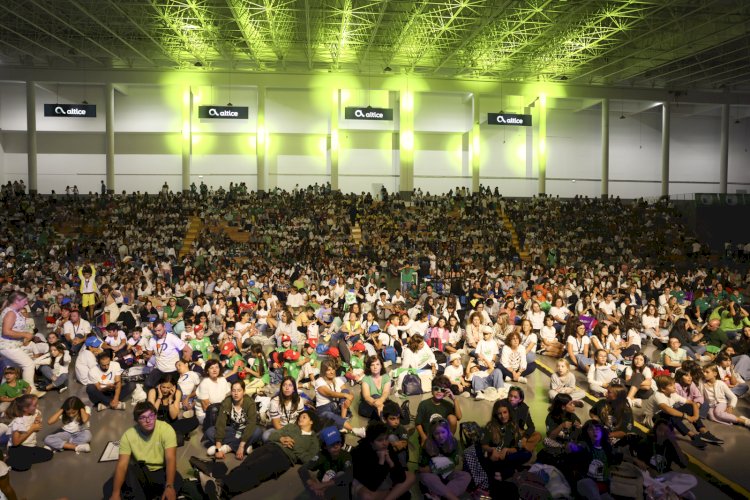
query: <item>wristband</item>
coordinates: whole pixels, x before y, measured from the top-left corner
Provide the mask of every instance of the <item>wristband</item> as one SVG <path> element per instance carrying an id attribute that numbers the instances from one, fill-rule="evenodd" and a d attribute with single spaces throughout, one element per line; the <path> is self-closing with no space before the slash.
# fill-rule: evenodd
<path id="1" fill-rule="evenodd" d="M 174 485 L 170 483 L 166 483 L 164 487 L 165 491 L 167 489 L 174 489 Z"/>

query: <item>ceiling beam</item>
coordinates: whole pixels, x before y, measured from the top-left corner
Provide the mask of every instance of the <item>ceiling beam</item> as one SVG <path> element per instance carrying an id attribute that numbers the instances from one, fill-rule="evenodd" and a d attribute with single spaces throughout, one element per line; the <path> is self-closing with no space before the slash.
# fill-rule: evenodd
<path id="1" fill-rule="evenodd" d="M 315 49 L 312 39 L 311 27 L 310 4 L 309 6 L 310 0 L 304 0 L 304 11 L 305 17 L 306 35 L 306 39 L 307 43 L 306 46 L 305 51 L 307 58 L 307 62 L 308 70 L 311 71 L 313 67 L 313 60 Z"/>
<path id="2" fill-rule="evenodd" d="M 33 58 L 34 59 L 41 59 L 36 55 L 31 52 L 28 51 L 14 45 L 0 38 L 0 43 L 4 44 L 5 45 L 18 52 L 20 52 L 29 56 Z"/>
<path id="3" fill-rule="evenodd" d="M 257 38 L 249 25 L 249 21 L 244 18 L 243 6 L 239 4 L 237 0 L 227 0 L 227 4 L 229 7 L 235 22 L 238 26 L 249 55 L 251 59 L 255 62 L 256 67 L 260 69 L 263 65 L 254 47 L 255 43 L 257 43 Z M 249 16 L 249 13 L 245 14 Z"/>
<path id="4" fill-rule="evenodd" d="M 389 58 L 385 62 L 386 66 L 390 66 L 393 60 L 399 52 L 407 36 L 408 35 L 428 4 L 428 0 L 420 0 L 417 7 L 416 7 L 407 21 L 399 33 L 395 43 L 391 47 L 391 53 Z"/>
<path id="5" fill-rule="evenodd" d="M 104 64 L 101 60 L 95 58 L 79 48 L 74 46 L 65 40 L 54 34 L 23 16 L 17 10 L 13 10 L 2 4 L 0 4 L 0 8 L 1 8 L 12 15 L 25 22 L 36 29 L 66 46 L 72 49 L 96 63 L 99 64 Z M 68 25 L 71 29 L 73 27 Z"/>
<path id="6" fill-rule="evenodd" d="M 377 16 L 376 20 L 369 36 L 369 40 L 366 46 L 364 51 L 360 54 L 359 60 L 360 70 L 363 63 L 367 60 L 370 50 L 380 28 L 386 10 L 391 0 L 382 0 L 380 9 Z"/>
<path id="7" fill-rule="evenodd" d="M 44 50 L 70 63 L 75 66 L 76 63 L 71 59 L 51 49 L 47 46 L 29 38 L 21 33 L 18 32 L 0 23 L 0 28 L 14 34 L 28 42 L 39 47 Z"/>
<path id="8" fill-rule="evenodd" d="M 502 6 L 497 7 L 491 15 L 483 17 L 481 22 L 477 24 L 472 32 L 469 36 L 463 38 L 462 43 L 445 56 L 435 67 L 432 72 L 432 74 L 436 74 L 440 69 L 452 59 L 462 50 L 475 40 L 486 28 L 490 24 L 494 22 L 505 12 L 512 0 L 506 0 Z"/>
<path id="9" fill-rule="evenodd" d="M 108 26 L 93 15 L 84 7 L 75 0 L 68 0 L 73 5 L 79 10 L 125 45 L 141 57 L 150 64 L 154 65 L 153 61 L 148 57 L 142 53 L 127 41 L 123 39 L 120 35 L 115 32 Z"/>
<path id="10" fill-rule="evenodd" d="M 157 41 L 154 37 L 137 22 L 130 16 L 116 3 L 112 0 L 107 0 L 110 6 L 114 8 L 126 19 L 134 26 L 148 39 L 165 55 L 172 61 L 179 64 L 180 61 L 167 51 L 162 44 Z"/>

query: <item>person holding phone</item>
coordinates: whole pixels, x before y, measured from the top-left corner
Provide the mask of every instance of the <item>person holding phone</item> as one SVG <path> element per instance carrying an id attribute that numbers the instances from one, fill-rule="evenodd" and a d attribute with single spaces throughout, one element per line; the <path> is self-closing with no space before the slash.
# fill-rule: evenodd
<path id="1" fill-rule="evenodd" d="M 458 399 L 455 397 L 450 388 L 450 380 L 442 374 L 433 379 L 432 384 L 432 398 L 421 401 L 417 409 L 417 415 L 415 421 L 415 426 L 418 433 L 421 446 L 427 441 L 427 430 L 433 418 L 441 417 L 449 421 L 451 433 L 455 434 L 458 424 L 462 417 L 462 414 Z"/>

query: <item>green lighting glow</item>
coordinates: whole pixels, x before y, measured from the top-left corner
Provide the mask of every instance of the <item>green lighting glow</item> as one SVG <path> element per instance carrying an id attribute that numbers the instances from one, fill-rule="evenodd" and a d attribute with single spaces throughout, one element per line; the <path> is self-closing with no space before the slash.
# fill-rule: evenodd
<path id="1" fill-rule="evenodd" d="M 414 147 L 414 133 L 409 130 L 405 130 L 401 132 L 401 147 L 406 151 L 413 151 Z"/>

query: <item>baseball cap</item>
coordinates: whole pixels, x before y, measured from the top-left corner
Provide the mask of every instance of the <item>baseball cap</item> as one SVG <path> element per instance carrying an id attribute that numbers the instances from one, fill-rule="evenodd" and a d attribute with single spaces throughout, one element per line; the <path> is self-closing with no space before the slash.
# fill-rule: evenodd
<path id="1" fill-rule="evenodd" d="M 231 342 L 227 342 L 225 343 L 224 343 L 221 350 L 221 354 L 224 355 L 228 355 L 234 352 L 235 351 L 235 347 L 233 343 Z"/>
<path id="2" fill-rule="evenodd" d="M 330 426 L 323 429 L 320 434 L 321 439 L 327 448 L 334 445 L 334 444 L 341 443 L 341 436 L 339 431 L 337 427 L 333 426 Z"/>
<path id="3" fill-rule="evenodd" d="M 88 347 L 99 348 L 102 344 L 104 342 L 95 336 L 89 336 L 85 341 L 85 345 Z"/>
<path id="4" fill-rule="evenodd" d="M 152 314 L 148 316 L 148 322 L 155 322 L 158 318 L 158 316 L 153 314 Z"/>
<path id="5" fill-rule="evenodd" d="M 340 355 L 338 348 L 334 347 L 330 347 L 327 352 L 327 355 L 331 357 L 338 358 Z"/>
<path id="6" fill-rule="evenodd" d="M 194 332 L 198 332 L 203 330 L 203 326 L 199 324 L 200 325 L 195 325 L 193 329 Z"/>
<path id="7" fill-rule="evenodd" d="M 365 351 L 365 347 L 363 343 L 362 342 L 358 342 L 354 344 L 351 349 L 353 351 Z"/>
<path id="8" fill-rule="evenodd" d="M 281 342 L 291 342 L 291 337 L 288 335 L 282 335 L 281 338 Z"/>
<path id="9" fill-rule="evenodd" d="M 451 362 L 457 359 L 461 359 L 461 355 L 459 353 L 455 352 L 451 354 L 449 358 L 449 362 Z"/>
<path id="10" fill-rule="evenodd" d="M 73 301 L 68 297 L 62 298 L 61 305 L 66 305 L 71 303 Z"/>

